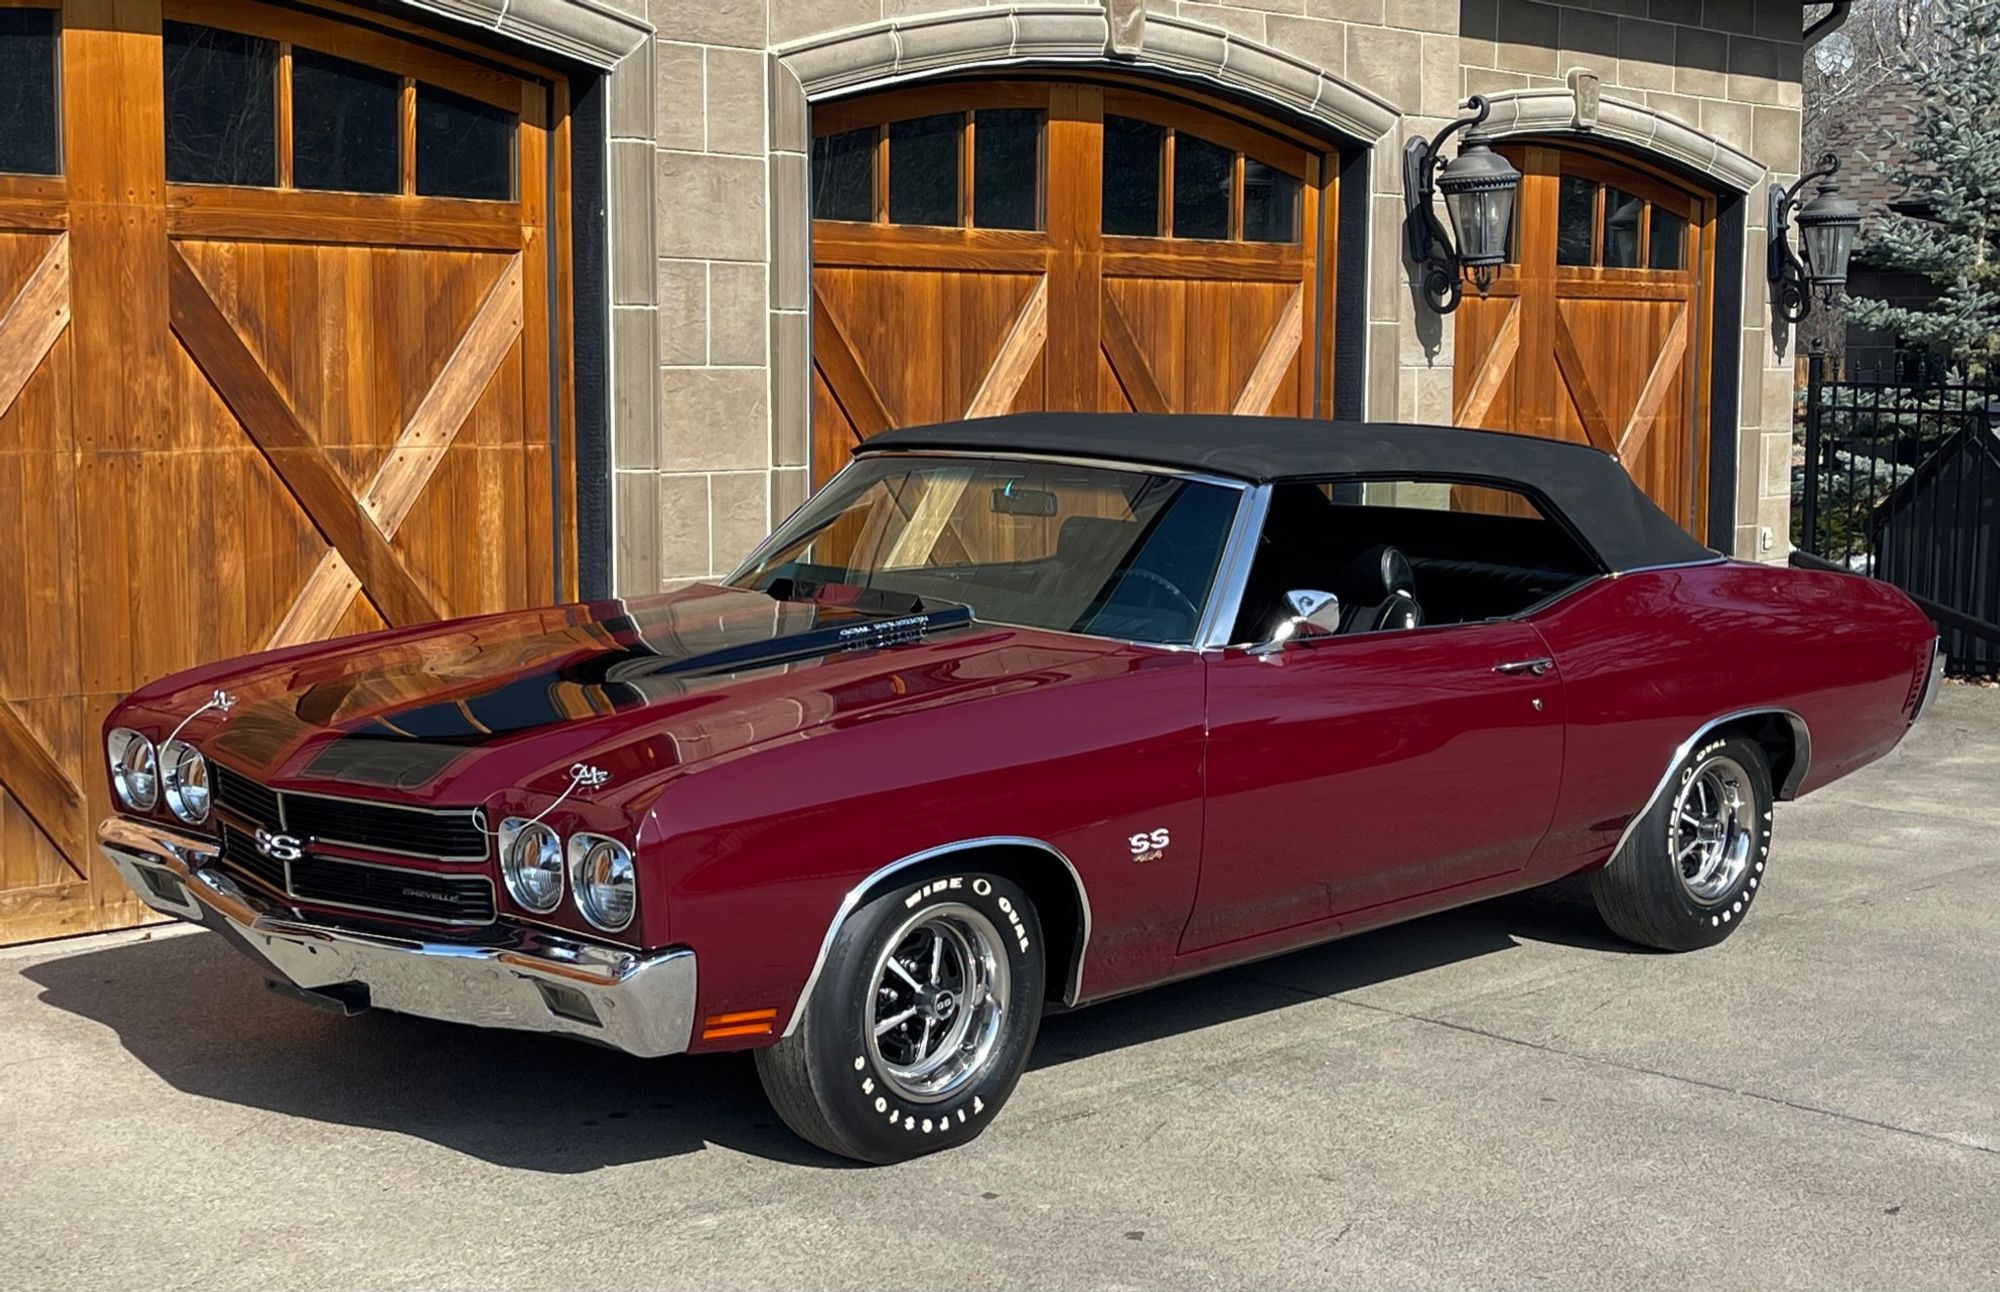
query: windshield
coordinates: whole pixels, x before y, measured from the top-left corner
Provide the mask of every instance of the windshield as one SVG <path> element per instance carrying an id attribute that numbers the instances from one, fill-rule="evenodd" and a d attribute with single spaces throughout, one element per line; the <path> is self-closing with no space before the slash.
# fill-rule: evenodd
<path id="1" fill-rule="evenodd" d="M 831 585 L 923 601 L 964 603 L 980 620 L 1159 644 L 1192 644 L 1241 494 L 1237 488 L 1143 472 L 1022 460 L 897 456 L 863 457 L 844 471 L 774 534 L 761 557 L 731 580 L 732 585 L 792 597 Z"/>

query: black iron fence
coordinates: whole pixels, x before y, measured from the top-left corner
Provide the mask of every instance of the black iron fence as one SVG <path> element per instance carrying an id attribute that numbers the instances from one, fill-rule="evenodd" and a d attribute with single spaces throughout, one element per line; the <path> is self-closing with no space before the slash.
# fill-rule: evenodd
<path id="1" fill-rule="evenodd" d="M 1822 354 L 1812 355 L 1795 437 L 1793 543 L 1806 564 L 1826 564 L 1889 581 L 1915 597 L 1939 625 L 1954 672 L 2000 674 L 2000 383 L 1968 383 L 1919 358 L 1901 357 L 1877 371 L 1841 372 Z"/>

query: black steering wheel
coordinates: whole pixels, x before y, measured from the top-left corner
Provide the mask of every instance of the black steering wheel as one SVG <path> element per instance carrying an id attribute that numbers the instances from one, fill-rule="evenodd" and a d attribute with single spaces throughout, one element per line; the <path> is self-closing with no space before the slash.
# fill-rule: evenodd
<path id="1" fill-rule="evenodd" d="M 1151 569 L 1134 566 L 1125 572 L 1125 578 L 1134 578 L 1160 589 L 1176 600 L 1187 613 L 1191 621 L 1198 622 L 1200 618 L 1200 607 L 1173 581 Z"/>

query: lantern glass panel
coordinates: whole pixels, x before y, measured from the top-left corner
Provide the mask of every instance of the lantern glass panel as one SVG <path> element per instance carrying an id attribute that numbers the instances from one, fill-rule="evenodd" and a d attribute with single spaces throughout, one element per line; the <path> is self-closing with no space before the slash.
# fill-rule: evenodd
<path id="1" fill-rule="evenodd" d="M 1461 264 L 1500 264 L 1506 260 L 1515 194 L 1511 187 L 1454 192 L 1446 196 L 1446 206 L 1453 225 Z"/>

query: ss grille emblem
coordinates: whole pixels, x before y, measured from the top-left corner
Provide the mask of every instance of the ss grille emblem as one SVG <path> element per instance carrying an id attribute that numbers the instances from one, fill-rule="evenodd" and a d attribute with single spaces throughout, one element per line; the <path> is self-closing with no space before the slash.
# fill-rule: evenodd
<path id="1" fill-rule="evenodd" d="M 255 844 L 260 853 L 283 862 L 298 861 L 302 856 L 302 842 L 299 838 L 286 834 L 274 834 L 262 828 L 257 828 L 254 837 Z"/>

